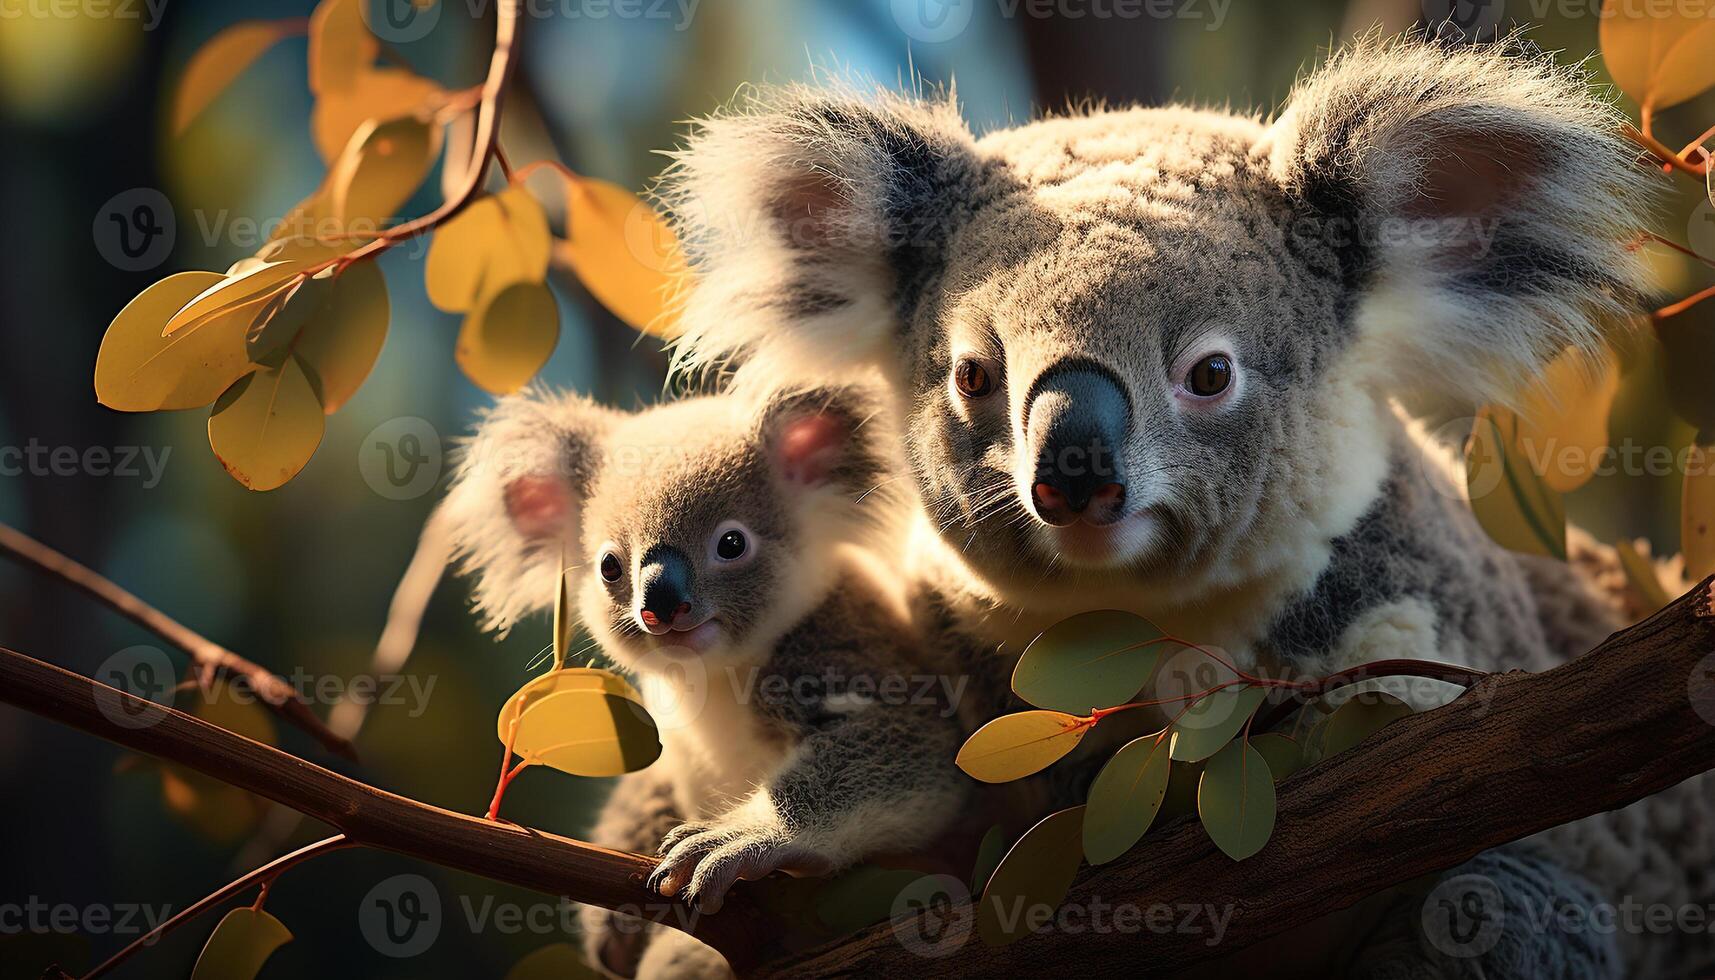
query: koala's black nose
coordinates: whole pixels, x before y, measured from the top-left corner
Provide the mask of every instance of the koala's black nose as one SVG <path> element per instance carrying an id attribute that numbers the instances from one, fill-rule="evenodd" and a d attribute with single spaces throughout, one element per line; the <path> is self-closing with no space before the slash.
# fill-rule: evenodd
<path id="1" fill-rule="evenodd" d="M 1037 462 L 1031 495 L 1034 511 L 1045 523 L 1063 527 L 1081 518 L 1097 526 L 1118 520 L 1123 511 L 1125 488 L 1120 450 L 1124 443 L 1131 412 L 1128 397 L 1111 372 L 1089 361 L 1064 361 L 1045 372 L 1033 386 L 1026 408 L 1026 441 Z"/>
<path id="2" fill-rule="evenodd" d="M 640 590 L 642 597 L 638 615 L 644 627 L 652 633 L 665 633 L 691 612 L 692 567 L 684 554 L 672 546 L 656 545 L 644 554 L 640 576 Z"/>

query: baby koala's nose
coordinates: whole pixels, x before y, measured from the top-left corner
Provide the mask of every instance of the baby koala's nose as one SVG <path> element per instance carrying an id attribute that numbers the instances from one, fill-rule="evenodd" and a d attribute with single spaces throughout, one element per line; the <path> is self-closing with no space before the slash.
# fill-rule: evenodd
<path id="1" fill-rule="evenodd" d="M 690 563 L 679 550 L 668 546 L 657 546 L 646 552 L 640 578 L 642 596 L 638 613 L 639 622 L 652 633 L 664 633 L 676 625 L 681 625 L 692 609 L 691 583 L 692 576 Z"/>

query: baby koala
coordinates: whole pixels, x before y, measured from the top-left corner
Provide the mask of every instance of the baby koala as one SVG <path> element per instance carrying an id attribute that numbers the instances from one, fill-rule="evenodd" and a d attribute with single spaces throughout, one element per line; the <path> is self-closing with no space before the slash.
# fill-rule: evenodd
<path id="1" fill-rule="evenodd" d="M 476 574 L 475 605 L 489 627 L 503 629 L 555 599 L 563 554 L 580 621 L 610 658 L 635 676 L 662 733 L 663 755 L 652 767 L 621 778 L 591 837 L 602 846 L 663 855 L 650 886 L 703 912 L 716 911 L 733 882 L 774 873 L 829 874 L 880 851 L 903 852 L 926 844 L 957 816 L 968 782 L 952 766 L 961 735 L 949 704 L 924 693 L 919 643 L 899 602 L 869 569 L 865 544 L 886 532 L 877 487 L 888 478 L 890 454 L 854 390 L 838 388 L 697 396 L 628 414 L 579 397 L 532 391 L 502 399 L 482 420 L 458 467 L 444 511 L 465 572 Z M 704 973 L 685 962 L 691 940 L 600 909 L 584 917 L 591 960 L 617 975 Z"/>

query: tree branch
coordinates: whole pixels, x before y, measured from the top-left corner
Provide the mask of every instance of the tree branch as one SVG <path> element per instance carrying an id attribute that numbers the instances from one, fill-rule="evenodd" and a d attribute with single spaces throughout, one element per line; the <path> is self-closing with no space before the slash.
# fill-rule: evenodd
<path id="1" fill-rule="evenodd" d="M 888 923 L 806 953 L 771 961 L 758 975 L 798 978 L 905 975 L 949 978 L 1061 972 L 1073 961 L 1081 974 L 1115 971 L 1170 974 L 1287 932 L 1398 884 L 1453 867 L 1482 851 L 1581 818 L 1629 804 L 1715 767 L 1715 677 L 1696 677 L 1699 661 L 1715 650 L 1715 613 L 1708 579 L 1647 621 L 1614 635 L 1588 655 L 1543 674 L 1512 672 L 1487 676 L 1450 705 L 1400 720 L 1348 753 L 1292 776 L 1279 787 L 1278 818 L 1270 844 L 1244 863 L 1225 858 L 1196 821 L 1182 820 L 1150 835 L 1118 862 L 1083 872 L 1067 902 L 1150 905 L 1164 901 L 1233 909 L 1222 943 L 1209 947 L 1204 936 L 1176 935 L 1100 943 L 1081 933 L 1048 931 L 996 950 L 973 938 L 954 955 L 928 960 L 902 946 Z"/>
<path id="2" fill-rule="evenodd" d="M 338 829 L 352 845 L 385 850 L 576 901 L 633 912 L 678 927 L 678 907 L 644 886 L 656 862 L 643 856 L 614 851 L 534 829 L 488 821 L 425 804 L 370 786 L 180 712 L 0 647 L 0 700 L 103 738 L 130 749 L 182 764 L 206 775 L 291 808 Z M 688 931 L 741 964 L 768 947 L 766 915 L 743 896 L 734 896 L 719 916 L 687 916 Z"/>
<path id="3" fill-rule="evenodd" d="M 199 682 L 204 683 L 218 670 L 243 678 L 250 688 L 283 719 L 307 732 L 330 751 L 355 762 L 356 754 L 352 742 L 330 730 L 284 680 L 262 667 L 204 637 L 161 612 L 98 573 L 9 526 L 0 523 L 0 556 L 58 578 L 150 631 L 188 655 L 197 667 Z"/>
<path id="4" fill-rule="evenodd" d="M 203 722 L 17 653 L 0 650 L 0 701 L 181 764 L 335 826 L 355 845 L 386 850 L 568 899 L 636 913 L 688 931 L 718 949 L 740 970 L 763 976 L 821 977 L 900 974 L 956 978 L 1058 970 L 1075 961 L 1081 970 L 1179 971 L 1311 922 L 1388 888 L 1458 864 L 1483 850 L 1635 801 L 1715 766 L 1715 676 L 1698 675 L 1699 661 L 1715 649 L 1710 579 L 1647 621 L 1614 635 L 1589 655 L 1546 673 L 1487 676 L 1450 705 L 1398 721 L 1352 751 L 1293 776 L 1279 787 L 1279 818 L 1270 845 L 1242 864 L 1224 857 L 1194 821 L 1183 820 L 1149 835 L 1120 861 L 1083 874 L 1067 901 L 1092 904 L 1201 903 L 1234 910 L 1221 944 L 1210 947 L 1203 936 L 1175 935 L 1135 941 L 1094 942 L 1084 934 L 1052 930 L 997 950 L 973 939 L 945 958 L 927 959 L 901 944 L 887 923 L 808 952 L 789 951 L 797 938 L 741 884 L 716 916 L 687 916 L 644 886 L 654 861 L 527 828 L 480 820 L 385 792 Z"/>

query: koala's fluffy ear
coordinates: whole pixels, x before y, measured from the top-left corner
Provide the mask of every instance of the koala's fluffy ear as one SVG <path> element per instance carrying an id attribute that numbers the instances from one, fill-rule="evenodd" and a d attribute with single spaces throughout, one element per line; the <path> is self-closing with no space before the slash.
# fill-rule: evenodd
<path id="1" fill-rule="evenodd" d="M 769 393 L 761 417 L 761 443 L 766 447 L 776 471 L 787 484 L 806 489 L 833 487 L 844 497 L 855 500 L 874 490 L 884 480 L 890 464 L 883 425 L 874 421 L 880 402 L 856 386 L 822 386 Z"/>
<path id="2" fill-rule="evenodd" d="M 603 438 L 615 413 L 579 396 L 532 390 L 504 398 L 484 415 L 471 439 L 463 447 L 440 518 L 445 519 L 461 573 L 475 576 L 474 605 L 487 628 L 505 631 L 522 616 L 550 605 L 557 595 L 562 550 L 575 557 L 581 546 L 580 512 L 601 460 Z"/>
<path id="3" fill-rule="evenodd" d="M 691 368 L 738 359 L 779 358 L 795 369 L 819 371 L 882 356 L 900 319 L 900 305 L 936 266 L 974 168 L 974 139 L 952 100 L 879 93 L 868 99 L 836 88 L 788 87 L 756 91 L 736 106 L 697 124 L 659 188 L 695 276 L 683 299 L 684 332 L 676 341 L 676 363 Z"/>
<path id="4" fill-rule="evenodd" d="M 1318 235 L 1337 260 L 1329 274 L 1344 276 L 1363 296 L 1355 314 L 1380 380 L 1401 394 L 1500 402 L 1516 398 L 1545 361 L 1570 346 L 1592 352 L 1639 308 L 1645 275 L 1630 245 L 1646 217 L 1646 172 L 1619 131 L 1619 114 L 1591 94 L 1583 69 L 1556 66 L 1551 57 L 1515 39 L 1492 45 L 1451 47 L 1415 38 L 1383 43 L 1373 38 L 1336 57 L 1299 84 L 1262 147 L 1275 174 L 1298 203 L 1301 220 L 1292 233 Z"/>

